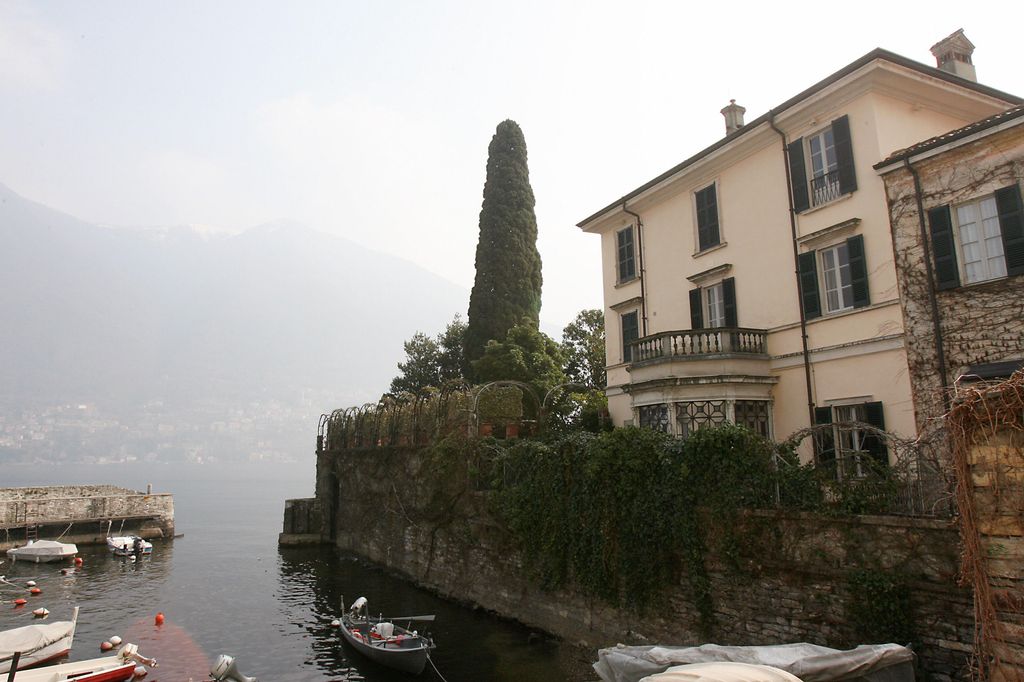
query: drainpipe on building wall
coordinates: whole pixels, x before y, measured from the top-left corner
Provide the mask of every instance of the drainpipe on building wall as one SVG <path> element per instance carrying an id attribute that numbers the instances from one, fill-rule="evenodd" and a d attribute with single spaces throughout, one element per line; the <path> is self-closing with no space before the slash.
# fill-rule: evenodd
<path id="1" fill-rule="evenodd" d="M 928 238 L 928 233 L 925 218 L 921 185 L 919 175 L 910 162 L 909 158 L 904 158 L 904 165 L 912 176 L 914 183 L 915 200 L 917 208 L 921 242 L 924 253 L 924 267 L 926 275 L 930 306 L 933 318 L 933 331 L 935 338 L 938 368 L 942 385 L 942 396 L 945 413 L 949 411 L 951 405 L 949 393 L 946 389 L 947 383 L 947 371 L 941 325 L 940 311 L 938 306 L 932 266 L 932 258 Z M 890 219 L 890 227 L 894 250 L 896 245 L 895 226 Z"/>
<path id="2" fill-rule="evenodd" d="M 641 323 L 642 325 L 640 337 L 645 337 L 648 333 L 648 328 L 647 309 L 645 291 L 645 261 L 643 248 L 642 229 L 642 223 L 640 215 L 628 209 L 625 200 L 622 207 L 623 212 L 635 217 L 637 222 L 637 249 L 639 264 L 639 275 L 641 306 Z"/>
<path id="3" fill-rule="evenodd" d="M 797 289 L 803 360 L 806 389 L 809 425 L 813 426 L 815 422 L 814 403 L 810 363 L 807 328 L 807 322 L 800 293 L 800 279 L 798 237 L 796 218 L 796 213 L 793 202 L 792 181 L 790 173 L 790 163 L 788 155 L 788 148 L 786 136 L 774 123 L 774 112 L 769 109 L 768 116 L 769 127 L 780 136 L 783 146 L 783 154 L 791 230 L 792 244 Z"/>

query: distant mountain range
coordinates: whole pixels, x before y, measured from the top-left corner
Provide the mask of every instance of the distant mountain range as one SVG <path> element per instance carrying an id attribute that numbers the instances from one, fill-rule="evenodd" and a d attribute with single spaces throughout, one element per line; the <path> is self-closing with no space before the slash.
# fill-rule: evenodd
<path id="1" fill-rule="evenodd" d="M 435 335 L 455 314 L 465 312 L 469 292 L 411 263 L 358 246 L 350 241 L 296 224 L 270 223 L 233 236 L 209 236 L 187 227 L 156 230 L 100 227 L 28 200 L 0 184 L 0 406 L 101 401 L 128 406 L 154 400 L 183 405 L 205 402 L 222 405 L 255 397 L 293 402 L 304 391 L 325 392 L 337 398 L 323 410 L 374 399 L 384 391 L 403 357 L 402 342 L 418 330 Z"/>

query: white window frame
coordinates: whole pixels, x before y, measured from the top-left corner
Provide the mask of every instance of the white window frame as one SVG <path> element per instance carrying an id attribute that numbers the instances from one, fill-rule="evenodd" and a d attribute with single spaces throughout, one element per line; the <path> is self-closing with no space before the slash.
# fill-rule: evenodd
<path id="1" fill-rule="evenodd" d="M 705 286 L 701 288 L 701 294 L 705 328 L 720 328 L 726 326 L 726 319 L 723 281 L 720 281 L 714 284 Z"/>
<path id="2" fill-rule="evenodd" d="M 962 283 L 973 284 L 1007 277 L 1007 269 L 998 212 L 994 195 L 990 194 L 951 206 L 951 212 L 955 236 L 955 246 L 957 253 L 957 263 Z M 973 209 L 972 220 L 968 221 L 961 213 Z M 968 242 L 967 237 L 973 237 Z"/>
<path id="3" fill-rule="evenodd" d="M 853 290 L 847 242 L 843 241 L 818 250 L 819 281 L 821 286 L 822 312 L 826 314 L 842 312 L 854 308 Z M 834 257 L 834 266 L 830 267 L 828 261 L 830 255 Z M 835 304 L 833 304 L 833 294 L 835 299 Z M 841 259 L 840 254 L 846 255 Z"/>
<path id="4" fill-rule="evenodd" d="M 804 137 L 804 143 L 810 207 L 812 208 L 826 204 L 839 198 L 838 155 L 836 151 L 832 126 L 830 125 L 814 133 Z M 815 189 L 815 179 L 827 176 L 834 173 L 832 181 L 827 184 L 824 189 Z M 815 155 L 821 160 L 821 169 L 815 169 Z M 819 152 L 815 154 L 814 149 L 814 141 L 819 144 Z"/>
<path id="5" fill-rule="evenodd" d="M 863 478 L 870 473 L 865 460 L 872 455 L 865 447 L 867 432 L 856 426 L 843 426 L 852 422 L 866 423 L 864 403 L 836 404 L 831 406 L 832 413 L 834 446 L 837 465 L 837 477 L 842 478 Z"/>

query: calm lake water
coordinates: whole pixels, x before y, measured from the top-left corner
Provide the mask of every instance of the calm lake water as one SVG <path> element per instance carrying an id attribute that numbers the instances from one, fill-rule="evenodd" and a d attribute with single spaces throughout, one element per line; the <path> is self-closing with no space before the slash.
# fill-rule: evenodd
<path id="1" fill-rule="evenodd" d="M 315 463 L 297 465 L 212 465 L 4 466 L 0 472 L 1 486 L 73 483 L 110 483 L 142 490 L 151 482 L 155 491 L 174 493 L 178 540 L 154 542 L 154 553 L 136 564 L 110 555 L 104 547 L 80 547 L 84 567 L 64 577 L 56 564 L 3 563 L 0 572 L 17 585 L 34 578 L 43 592 L 22 609 L 13 609 L 8 602 L 23 593 L 1 584 L 0 630 L 34 622 L 30 610 L 42 605 L 51 611 L 50 619 L 69 619 L 74 604 L 82 607 L 71 660 L 100 656 L 99 643 L 115 634 L 140 645 L 140 652 L 161 662 L 146 680 L 168 682 L 207 679 L 210 663 L 221 652 L 235 656 L 241 671 L 264 682 L 439 679 L 429 668 L 417 679 L 379 667 L 349 650 L 329 621 L 339 613 L 339 600 L 367 596 L 372 611 L 395 615 L 437 614 L 436 623 L 426 625 L 438 644 L 432 658 L 448 682 L 535 680 L 539 682 L 596 679 L 586 668 L 592 654 L 539 636 L 528 628 L 441 599 L 332 548 L 277 548 L 284 499 L 312 496 Z M 154 626 L 156 612 L 165 613 L 165 625 Z"/>

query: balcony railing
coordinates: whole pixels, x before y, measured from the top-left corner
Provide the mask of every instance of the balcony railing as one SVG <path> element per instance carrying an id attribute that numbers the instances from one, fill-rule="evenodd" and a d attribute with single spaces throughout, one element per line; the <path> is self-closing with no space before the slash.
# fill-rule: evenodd
<path id="1" fill-rule="evenodd" d="M 813 177 L 810 182 L 812 206 L 818 206 L 832 201 L 839 198 L 841 194 L 840 189 L 839 171 L 835 170 L 825 174 Z"/>
<path id="2" fill-rule="evenodd" d="M 717 354 L 743 354 L 760 355 L 766 353 L 766 330 L 741 328 L 712 328 L 708 329 L 664 332 L 639 339 L 627 345 L 627 356 L 630 362 L 640 362 L 662 358 L 679 358 L 696 357 Z"/>

